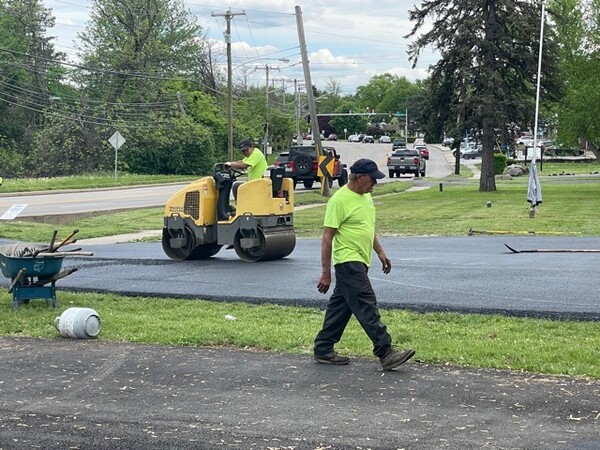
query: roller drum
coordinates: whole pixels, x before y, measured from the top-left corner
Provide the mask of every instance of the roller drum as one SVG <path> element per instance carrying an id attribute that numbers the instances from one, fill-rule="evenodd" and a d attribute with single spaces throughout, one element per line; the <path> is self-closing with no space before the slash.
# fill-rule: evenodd
<path id="1" fill-rule="evenodd" d="M 296 237 L 293 230 L 274 231 L 265 233 L 259 229 L 258 237 L 260 244 L 250 249 L 243 248 L 240 239 L 240 235 L 237 236 L 234 243 L 234 247 L 237 254 L 241 259 L 247 262 L 254 262 L 281 259 L 287 256 L 295 249 Z"/>

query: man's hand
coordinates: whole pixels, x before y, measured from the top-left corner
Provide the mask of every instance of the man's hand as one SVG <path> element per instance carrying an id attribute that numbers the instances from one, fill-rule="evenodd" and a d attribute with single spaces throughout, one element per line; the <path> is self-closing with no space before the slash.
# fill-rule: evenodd
<path id="1" fill-rule="evenodd" d="M 382 270 L 384 274 L 389 274 L 391 270 L 391 261 L 385 254 L 385 253 L 380 254 L 382 255 L 378 255 L 380 260 L 382 264 Z"/>
<path id="2" fill-rule="evenodd" d="M 226 167 L 230 167 L 232 163 L 229 161 L 228 161 L 224 163 L 225 168 Z"/>
<path id="3" fill-rule="evenodd" d="M 323 272 L 318 283 L 317 288 L 320 293 L 325 294 L 329 289 L 331 282 L 331 273 L 329 272 Z"/>

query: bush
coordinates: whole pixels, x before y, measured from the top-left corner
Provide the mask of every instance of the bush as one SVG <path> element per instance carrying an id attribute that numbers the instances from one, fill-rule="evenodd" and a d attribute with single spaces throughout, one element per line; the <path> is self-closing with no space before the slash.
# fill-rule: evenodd
<path id="1" fill-rule="evenodd" d="M 503 174 L 507 166 L 507 158 L 505 154 L 501 153 L 494 153 L 494 174 L 497 175 Z"/>

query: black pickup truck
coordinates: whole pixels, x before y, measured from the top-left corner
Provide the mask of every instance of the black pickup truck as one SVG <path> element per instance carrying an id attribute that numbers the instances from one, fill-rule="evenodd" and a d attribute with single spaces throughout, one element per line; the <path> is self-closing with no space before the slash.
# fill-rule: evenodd
<path id="1" fill-rule="evenodd" d="M 311 189 L 315 181 L 320 182 L 320 178 L 317 174 L 318 167 L 318 162 L 315 147 L 311 146 L 291 146 L 289 152 L 280 153 L 277 158 L 275 165 L 280 166 L 284 166 L 286 172 L 285 177 L 293 179 L 294 188 L 299 181 L 303 182 L 305 189 Z M 321 147 L 321 155 L 326 156 L 328 155 L 334 157 L 334 166 L 333 175 L 329 180 L 330 188 L 333 184 L 333 180 L 337 180 L 339 187 L 345 185 L 348 181 L 347 165 L 340 162 L 340 157 L 333 146 Z"/>

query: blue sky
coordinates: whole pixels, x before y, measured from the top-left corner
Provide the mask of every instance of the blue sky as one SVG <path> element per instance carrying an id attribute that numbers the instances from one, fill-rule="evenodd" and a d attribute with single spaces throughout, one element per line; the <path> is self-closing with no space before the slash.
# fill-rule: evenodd
<path id="1" fill-rule="evenodd" d="M 353 94 L 357 86 L 366 84 L 372 76 L 388 72 L 412 80 L 425 79 L 429 65 L 435 62 L 436 56 L 429 50 L 423 52 L 416 68 L 412 69 L 406 52 L 411 41 L 404 38 L 411 28 L 407 11 L 414 6 L 414 1 L 396 0 L 367 1 L 347 0 L 334 3 L 314 0 L 307 0 L 301 3 L 290 0 L 237 0 L 226 3 L 221 0 L 190 0 L 183 3 L 196 18 L 213 46 L 213 58 L 224 67 L 227 61 L 223 33 L 227 27 L 223 15 L 229 8 L 234 15 L 231 22 L 232 32 L 233 78 L 237 81 L 244 79 L 250 84 L 264 85 L 266 79 L 264 67 L 269 65 L 271 80 L 275 79 L 278 87 L 284 86 L 293 93 L 293 79 L 302 82 L 303 78 L 294 6 L 300 5 L 309 55 L 312 82 L 320 89 L 325 89 L 331 80 L 336 80 L 344 94 Z M 45 7 L 51 9 L 57 25 L 47 33 L 56 37 L 55 46 L 75 61 L 77 34 L 84 30 L 92 3 L 88 0 L 43 0 Z"/>

